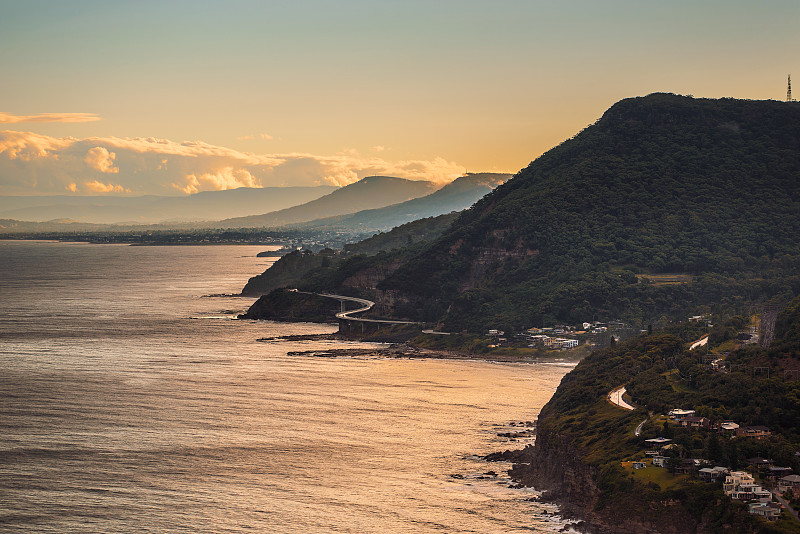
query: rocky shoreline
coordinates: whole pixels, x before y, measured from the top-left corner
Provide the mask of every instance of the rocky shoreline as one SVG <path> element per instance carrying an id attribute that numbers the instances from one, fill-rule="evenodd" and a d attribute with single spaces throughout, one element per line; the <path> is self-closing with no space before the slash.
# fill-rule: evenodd
<path id="1" fill-rule="evenodd" d="M 330 357 L 341 358 L 377 357 L 377 358 L 442 359 L 486 361 L 504 363 L 552 363 L 553 360 L 542 358 L 532 358 L 528 356 L 518 356 L 511 354 L 497 354 L 473 353 L 460 351 L 422 348 L 408 343 L 386 343 L 386 347 L 313 349 L 287 352 L 291 356 Z M 365 341 L 377 343 L 384 343 L 378 340 L 356 340 L 338 333 L 291 335 L 259 338 L 255 341 L 262 342 L 303 341 Z"/>

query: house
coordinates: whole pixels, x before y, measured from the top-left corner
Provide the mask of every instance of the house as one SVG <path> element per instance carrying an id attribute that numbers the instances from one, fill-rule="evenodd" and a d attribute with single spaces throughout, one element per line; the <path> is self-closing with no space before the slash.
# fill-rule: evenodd
<path id="1" fill-rule="evenodd" d="M 633 469 L 641 469 L 646 468 L 646 463 L 644 462 L 633 462 L 632 465 Z"/>
<path id="2" fill-rule="evenodd" d="M 538 335 L 532 335 L 529 339 L 531 342 L 529 346 L 531 347 L 548 344 L 549 336 L 540 334 Z"/>
<path id="3" fill-rule="evenodd" d="M 679 419 L 685 417 L 694 416 L 696 412 L 693 410 L 673 409 L 668 412 L 668 416 L 672 419 Z"/>
<path id="4" fill-rule="evenodd" d="M 798 491 L 800 491 L 800 475 L 789 475 L 783 477 L 779 479 L 778 484 L 778 492 L 783 493 L 790 489 L 792 490 L 793 494 L 797 494 Z"/>
<path id="5" fill-rule="evenodd" d="M 792 468 L 788 467 L 784 467 L 768 466 L 766 474 L 767 478 L 773 482 L 777 482 L 777 480 L 785 476 L 789 476 L 793 472 Z"/>
<path id="6" fill-rule="evenodd" d="M 771 492 L 762 488 L 759 484 L 756 484 L 752 476 L 746 472 L 734 471 L 727 475 L 723 484 L 723 490 L 731 499 L 744 501 L 759 500 L 764 500 L 764 502 L 769 502 L 772 496 Z"/>
<path id="7" fill-rule="evenodd" d="M 747 463 L 752 466 L 755 470 L 759 471 L 763 470 L 772 465 L 773 465 L 774 461 L 770 459 L 766 459 L 762 457 L 755 457 L 747 459 Z"/>
<path id="8" fill-rule="evenodd" d="M 771 435 L 770 431 L 767 427 L 763 426 L 750 426 L 737 429 L 736 434 L 737 437 L 747 437 L 757 439 L 762 439 Z"/>
<path id="9" fill-rule="evenodd" d="M 652 462 L 653 466 L 659 467 L 666 468 L 667 466 L 668 457 L 657 455 L 653 457 Z"/>
<path id="10" fill-rule="evenodd" d="M 499 330 L 495 329 L 492 329 L 488 330 L 488 335 L 496 337 L 505 335 L 504 334 L 504 331 Z"/>
<path id="11" fill-rule="evenodd" d="M 723 484 L 723 490 L 728 495 L 735 490 L 738 485 L 745 483 L 753 483 L 754 481 L 753 477 L 748 473 L 740 471 L 733 471 L 727 475 Z"/>
<path id="12" fill-rule="evenodd" d="M 659 437 L 657 438 L 653 438 L 645 440 L 646 443 L 660 446 L 665 445 L 673 441 L 669 438 Z"/>
<path id="13" fill-rule="evenodd" d="M 528 329 L 527 332 L 533 335 L 535 335 L 542 334 L 543 330 L 540 328 L 535 327 Z"/>
<path id="14" fill-rule="evenodd" d="M 562 340 L 562 348 L 566 349 L 573 348 L 577 347 L 579 343 L 578 344 L 578 340 L 574 339 L 566 339 Z"/>
<path id="15" fill-rule="evenodd" d="M 687 474 L 691 475 L 699 471 L 700 466 L 706 463 L 705 460 L 685 458 L 681 460 L 680 465 L 675 467 L 675 474 Z"/>
<path id="16" fill-rule="evenodd" d="M 685 427 L 696 428 L 706 428 L 706 429 L 710 427 L 710 420 L 704 417 L 687 416 L 679 419 L 681 426 Z"/>
<path id="17" fill-rule="evenodd" d="M 697 472 L 701 480 L 711 481 L 719 479 L 723 476 L 728 474 L 730 470 L 724 467 L 717 466 L 712 468 L 706 467 L 707 468 L 702 468 Z"/>
<path id="18" fill-rule="evenodd" d="M 772 502 L 759 502 L 757 503 L 752 503 L 748 505 L 748 509 L 749 513 L 763 517 L 771 522 L 779 519 L 783 507 L 780 504 Z"/>
<path id="19" fill-rule="evenodd" d="M 733 433 L 739 428 L 738 424 L 732 421 L 723 421 L 718 425 L 718 429 L 720 432 Z"/>

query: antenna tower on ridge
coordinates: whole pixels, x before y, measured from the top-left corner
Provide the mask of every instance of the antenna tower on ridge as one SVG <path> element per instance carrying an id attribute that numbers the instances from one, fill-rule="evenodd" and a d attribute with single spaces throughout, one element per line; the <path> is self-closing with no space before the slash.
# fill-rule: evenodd
<path id="1" fill-rule="evenodd" d="M 787 97 L 786 101 L 788 102 L 792 102 L 793 101 L 792 97 L 791 84 L 791 76 L 789 73 L 788 78 L 787 93 Z"/>

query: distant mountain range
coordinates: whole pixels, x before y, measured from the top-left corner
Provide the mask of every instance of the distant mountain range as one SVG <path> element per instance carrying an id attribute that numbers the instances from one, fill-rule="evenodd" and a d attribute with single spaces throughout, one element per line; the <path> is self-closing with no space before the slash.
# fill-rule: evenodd
<path id="1" fill-rule="evenodd" d="M 243 188 L 221 191 L 209 191 L 181 197 L 159 196 L 118 197 L 112 196 L 22 196 L 0 197 L 0 219 L 14 219 L 20 221 L 50 221 L 58 219 L 68 219 L 83 223 L 108 224 L 150 224 L 166 222 L 208 221 L 278 210 L 311 201 L 337 190 L 335 186 L 317 186 L 313 187 L 285 187 Z"/>
<path id="2" fill-rule="evenodd" d="M 438 186 L 430 181 L 418 181 L 386 176 L 370 176 L 336 190 L 326 195 L 306 203 L 292 207 L 258 215 L 225 219 L 215 224 L 214 227 L 231 228 L 260 227 L 278 227 L 311 221 L 316 219 L 350 214 L 369 209 L 380 208 L 424 196 L 434 192 Z"/>
<path id="3" fill-rule="evenodd" d="M 503 182 L 510 178 L 511 174 L 487 173 L 470 173 L 457 179 L 431 194 L 382 208 L 365 210 L 349 215 L 315 219 L 295 226 L 306 229 L 334 229 L 355 232 L 375 232 L 386 231 L 412 221 L 466 209 Z"/>

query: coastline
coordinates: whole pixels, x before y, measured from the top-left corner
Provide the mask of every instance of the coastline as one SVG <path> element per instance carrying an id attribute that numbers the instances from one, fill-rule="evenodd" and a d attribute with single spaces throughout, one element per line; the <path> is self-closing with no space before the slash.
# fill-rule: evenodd
<path id="1" fill-rule="evenodd" d="M 409 343 L 388 343 L 386 348 L 336 348 L 321 350 L 290 351 L 288 355 L 297 356 L 348 358 L 371 356 L 390 358 L 425 359 L 445 359 L 483 361 L 498 363 L 556 364 L 575 365 L 579 362 L 579 358 L 554 357 L 550 358 L 532 358 L 526 355 L 479 353 L 473 353 L 462 351 L 423 348 Z M 262 342 L 299 341 L 318 341 L 322 340 L 341 341 L 365 341 L 335 333 L 329 334 L 316 334 L 279 336 L 260 338 L 255 341 Z M 381 341 L 370 339 L 370 342 L 382 343 Z"/>

